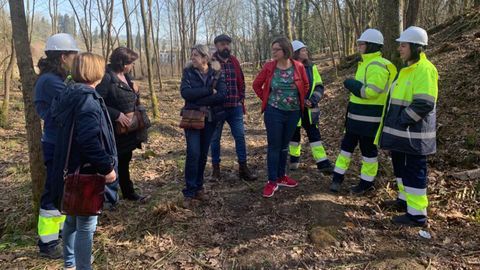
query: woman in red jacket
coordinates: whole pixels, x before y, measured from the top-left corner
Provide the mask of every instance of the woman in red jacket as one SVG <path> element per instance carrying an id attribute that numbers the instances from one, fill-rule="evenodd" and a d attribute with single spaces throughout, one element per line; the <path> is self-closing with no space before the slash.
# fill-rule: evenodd
<path id="1" fill-rule="evenodd" d="M 273 61 L 266 63 L 253 82 L 253 88 L 258 97 L 262 100 L 262 112 L 264 112 L 264 121 L 266 126 L 268 147 L 267 155 L 268 181 L 264 188 L 263 193 L 263 197 L 271 197 L 279 186 L 294 187 L 298 185 L 296 181 L 285 174 L 286 163 L 288 154 L 288 144 L 294 133 L 304 107 L 304 101 L 309 88 L 309 81 L 303 64 L 292 59 L 292 47 L 290 42 L 287 38 L 281 37 L 276 39 L 272 42 L 271 47 Z"/>

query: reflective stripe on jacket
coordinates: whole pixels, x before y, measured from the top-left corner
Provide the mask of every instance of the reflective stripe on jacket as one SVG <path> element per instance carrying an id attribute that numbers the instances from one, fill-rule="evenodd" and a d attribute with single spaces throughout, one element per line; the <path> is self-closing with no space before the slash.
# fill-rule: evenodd
<path id="1" fill-rule="evenodd" d="M 358 63 L 358 68 L 355 77 L 355 79 L 363 84 L 358 95 L 351 93 L 348 108 L 346 123 L 346 128 L 347 132 L 370 137 L 375 137 L 381 121 L 389 88 L 397 73 L 396 67 L 388 60 L 382 57 L 381 52 L 375 52 L 368 54 L 362 54 L 362 61 Z"/>
<path id="2" fill-rule="evenodd" d="M 380 140 L 380 146 L 385 149 L 411 154 L 420 155 L 426 155 L 436 153 L 436 103 L 438 95 L 438 72 L 434 65 L 427 59 L 425 54 L 421 53 L 419 61 L 407 67 L 401 69 L 399 76 L 392 86 L 388 103 L 388 109 L 384 119 L 384 125 Z"/>

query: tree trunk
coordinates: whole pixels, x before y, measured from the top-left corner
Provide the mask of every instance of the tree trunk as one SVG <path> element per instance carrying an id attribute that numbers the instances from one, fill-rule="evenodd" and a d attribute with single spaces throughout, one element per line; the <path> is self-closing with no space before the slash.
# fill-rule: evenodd
<path id="1" fill-rule="evenodd" d="M 340 42 L 338 27 L 337 20 L 337 8 L 335 2 L 335 0 L 332 4 L 333 8 L 332 9 L 332 14 L 334 27 L 335 35 L 335 39 L 337 46 L 337 50 L 340 57 L 342 56 L 342 52 Z"/>
<path id="2" fill-rule="evenodd" d="M 359 37 L 361 33 L 357 20 L 356 11 L 351 1 L 352 0 L 346 0 L 347 5 L 348 5 L 352 21 L 355 31 L 356 37 Z M 383 0 L 378 0 L 381 1 Z"/>
<path id="3" fill-rule="evenodd" d="M 107 18 L 107 27 L 106 31 L 107 35 L 107 40 L 105 58 L 106 63 L 107 61 L 111 51 L 113 50 L 112 33 L 112 26 L 113 14 L 114 4 L 114 0 L 109 0 L 111 1 L 106 4 L 111 4 L 108 6 L 106 6 L 106 13 L 105 11 Z"/>
<path id="4" fill-rule="evenodd" d="M 57 30 L 58 22 L 57 23 L 58 15 L 58 1 L 56 0 L 49 0 L 48 6 L 49 10 L 49 14 L 51 19 L 51 33 L 52 35 L 57 33 L 58 29 Z M 9 1 L 10 3 L 10 0 Z"/>
<path id="5" fill-rule="evenodd" d="M 408 3 L 408 5 L 406 13 L 406 17 L 404 25 L 404 28 L 408 28 L 410 26 L 416 25 L 417 20 L 418 16 L 419 7 L 420 3 L 420 0 L 409 0 Z"/>
<path id="6" fill-rule="evenodd" d="M 156 66 L 156 75 L 158 79 L 159 83 L 159 91 L 163 90 L 162 89 L 161 70 L 159 50 L 158 43 L 158 35 L 156 39 L 154 33 L 155 33 L 153 25 L 152 6 L 152 1 L 150 0 L 151 1 L 147 1 L 148 5 L 148 13 L 152 38 L 151 38 L 153 46 L 155 58 Z M 158 8 L 158 0 L 156 0 L 157 6 Z M 159 34 L 158 31 L 157 34 Z"/>
<path id="7" fill-rule="evenodd" d="M 89 34 L 88 36 L 87 30 L 88 26 L 83 25 L 80 18 L 72 1 L 73 0 L 69 0 L 69 2 L 74 12 L 74 14 L 78 22 L 82 36 L 83 37 L 87 52 L 91 52 L 92 51 L 91 42 L 89 39 Z M 86 21 L 86 18 L 85 19 Z"/>
<path id="8" fill-rule="evenodd" d="M 290 40 L 292 40 L 291 18 L 290 5 L 290 1 L 288 0 L 283 0 L 284 12 L 284 33 L 286 37 Z"/>
<path id="9" fill-rule="evenodd" d="M 385 42 L 383 49 L 383 54 L 385 58 L 389 59 L 399 68 L 402 64 L 397 51 L 398 44 L 395 40 L 398 38 L 402 30 L 403 22 L 403 0 L 379 0 L 379 7 L 380 30 L 383 34 Z"/>
<path id="10" fill-rule="evenodd" d="M 183 68 L 186 62 L 187 57 L 186 54 L 186 48 L 187 44 L 186 35 L 185 14 L 184 5 L 184 0 L 179 0 L 177 1 L 178 9 L 178 18 L 179 22 L 178 26 L 180 41 L 180 69 L 184 69 Z"/>
<path id="11" fill-rule="evenodd" d="M 2 107 L 0 113 L 0 126 L 5 128 L 8 127 L 9 119 L 9 113 L 10 93 L 11 85 L 14 63 L 15 65 L 15 48 L 13 38 L 11 41 L 11 53 L 9 62 L 7 67 L 4 73 L 4 99 L 2 105 Z"/>
<path id="12" fill-rule="evenodd" d="M 318 15 L 320 18 L 322 29 L 326 38 L 328 39 L 330 48 L 330 55 L 335 71 L 335 77 L 338 77 L 338 72 L 336 64 L 335 57 L 333 51 L 333 47 L 334 49 L 332 38 L 327 38 L 332 35 L 329 34 L 326 29 L 325 22 L 324 22 L 320 7 L 319 7 L 318 3 L 314 2 L 314 0 L 310 0 L 310 1 L 314 6 L 317 11 Z"/>
<path id="13" fill-rule="evenodd" d="M 255 10 L 255 33 L 256 31 L 255 39 L 256 57 L 257 61 L 255 65 L 256 68 L 260 68 L 262 57 L 262 49 L 261 38 L 262 40 L 260 29 L 260 7 L 259 0 L 254 0 Z"/>
<path id="14" fill-rule="evenodd" d="M 122 0 L 122 3 L 125 21 L 126 30 L 127 40 L 127 47 L 131 49 L 133 49 L 133 42 L 131 26 L 129 13 L 127 0 Z"/>
<path id="15" fill-rule="evenodd" d="M 305 13 L 305 9 L 304 0 L 297 0 L 297 9 L 296 34 L 296 38 L 303 41 L 304 39 L 304 24 L 305 18 L 307 14 L 303 14 Z"/>
<path id="16" fill-rule="evenodd" d="M 344 56 L 348 55 L 346 40 L 345 28 L 342 16 L 341 9 L 339 2 L 339 0 L 335 0 L 334 6 L 336 4 L 338 11 L 338 16 L 340 24 L 342 39 L 342 44 L 343 54 Z"/>
<path id="17" fill-rule="evenodd" d="M 28 24 L 29 32 L 29 44 L 31 43 L 33 28 L 34 21 L 35 15 L 35 11 L 36 1 L 34 0 L 32 2 L 32 10 L 30 19 Z M 27 11 L 27 15 L 30 16 L 29 13 L 30 15 L 29 11 Z M 27 5 L 29 5 L 29 1 L 27 1 Z M 28 7 L 27 10 L 29 9 Z"/>
<path id="18" fill-rule="evenodd" d="M 169 62 L 170 60 L 171 75 L 173 78 L 174 74 L 174 63 L 173 58 L 174 60 L 173 45 L 173 38 L 172 21 L 171 14 L 173 14 L 172 10 L 171 9 L 171 3 L 169 0 L 167 3 L 168 18 L 169 30 L 170 43 Z"/>
<path id="19" fill-rule="evenodd" d="M 151 104 L 153 116 L 154 119 L 158 119 L 160 115 L 157 96 L 156 95 L 153 84 L 153 79 L 152 68 L 150 48 L 150 31 L 151 23 L 148 19 L 148 16 L 145 9 L 145 4 L 144 0 L 140 0 L 141 14 L 142 19 L 143 23 L 144 35 L 145 51 L 147 67 L 148 78 L 149 90 L 151 97 Z M 149 2 L 148 3 L 148 7 L 151 7 L 151 0 L 145 0 Z"/>
<path id="20" fill-rule="evenodd" d="M 42 154 L 41 140 L 42 134 L 39 116 L 35 112 L 33 100 L 33 88 L 36 76 L 33 66 L 32 57 L 28 41 L 28 33 L 23 1 L 13 0 L 9 0 L 10 11 L 10 15 L 12 23 L 12 31 L 15 47 L 15 51 L 20 52 L 17 57 L 17 63 L 20 73 L 24 105 L 26 128 L 26 133 L 28 145 L 30 172 L 32 182 L 33 204 L 34 218 L 36 218 L 38 213 L 40 198 L 44 187 L 45 171 Z"/>
<path id="21" fill-rule="evenodd" d="M 278 0 L 278 21 L 279 33 L 285 35 L 286 33 L 284 31 L 284 23 L 283 14 L 284 16 L 283 7 L 283 1 L 285 0 Z"/>

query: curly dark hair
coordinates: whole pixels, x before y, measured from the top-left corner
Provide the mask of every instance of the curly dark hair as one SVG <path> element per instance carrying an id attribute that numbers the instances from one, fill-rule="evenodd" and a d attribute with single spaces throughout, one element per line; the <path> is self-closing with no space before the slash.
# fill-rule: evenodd
<path id="1" fill-rule="evenodd" d="M 65 69 L 62 65 L 61 60 L 62 55 L 76 54 L 78 52 L 74 51 L 46 51 L 45 53 L 47 57 L 45 58 L 40 58 L 37 64 L 38 67 L 40 71 L 40 75 L 44 74 L 45 73 L 51 72 L 58 75 L 64 79 L 68 76 L 69 71 Z"/>
<path id="2" fill-rule="evenodd" d="M 124 66 L 132 63 L 138 59 L 138 54 L 134 51 L 126 47 L 121 46 L 115 49 L 112 53 L 109 60 L 110 62 L 110 66 L 114 72 L 120 72 L 124 71 L 125 67 Z"/>

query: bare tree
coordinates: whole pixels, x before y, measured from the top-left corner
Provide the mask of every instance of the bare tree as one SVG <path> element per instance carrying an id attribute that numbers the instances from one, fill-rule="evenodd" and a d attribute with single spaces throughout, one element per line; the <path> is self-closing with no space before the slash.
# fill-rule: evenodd
<path id="1" fill-rule="evenodd" d="M 290 40 L 292 40 L 292 33 L 291 22 L 291 18 L 290 1 L 288 0 L 283 0 L 284 14 L 284 24 L 283 22 L 284 28 L 284 33 L 286 37 Z"/>
<path id="2" fill-rule="evenodd" d="M 35 15 L 35 11 L 36 1 L 34 0 L 32 0 L 32 10 L 30 13 L 30 2 L 31 1 L 27 0 L 27 15 L 29 18 L 28 22 L 29 36 L 29 43 L 31 43 L 33 28 L 34 21 Z"/>
<path id="3" fill-rule="evenodd" d="M 152 2 L 151 0 L 147 2 L 149 6 L 148 7 L 148 12 L 150 28 L 152 37 L 152 41 L 155 59 L 156 67 L 156 75 L 158 79 L 159 83 L 159 91 L 163 90 L 162 89 L 161 71 L 161 67 L 159 51 L 159 40 L 158 36 L 159 32 L 159 26 L 157 26 L 157 37 L 156 39 L 155 35 L 152 12 Z M 157 13 L 159 15 L 161 7 L 160 8 L 159 2 L 160 1 L 156 0 Z"/>
<path id="4" fill-rule="evenodd" d="M 7 67 L 4 73 L 4 98 L 2 104 L 2 106 L 0 112 L 0 126 L 5 127 L 7 127 L 9 122 L 9 111 L 10 93 L 13 70 L 13 69 L 15 62 L 15 48 L 13 39 L 11 39 L 11 52 L 9 62 Z"/>
<path id="5" fill-rule="evenodd" d="M 333 39 L 327 37 L 331 37 L 331 33 L 328 33 L 326 28 L 324 20 L 322 14 L 321 9 L 319 4 L 313 0 L 310 0 L 310 1 L 313 5 L 317 11 L 318 15 L 320 18 L 320 20 L 323 32 L 324 32 L 324 36 L 328 39 L 330 50 L 329 48 L 330 55 L 335 71 L 335 76 L 338 76 L 337 71 L 336 62 L 335 57 L 333 51 L 334 46 L 333 43 Z"/>
<path id="6" fill-rule="evenodd" d="M 153 118 L 157 119 L 160 115 L 157 96 L 153 86 L 151 55 L 150 50 L 150 31 L 151 23 L 148 18 L 148 14 L 146 13 L 145 4 L 144 0 L 140 0 L 141 13 L 143 24 L 144 35 L 145 51 L 148 77 L 149 89 L 151 97 L 151 103 Z M 151 8 L 151 0 L 147 0 L 147 6 Z"/>
<path id="7" fill-rule="evenodd" d="M 130 14 L 128 10 L 128 1 L 126 0 L 122 0 L 122 4 L 124 15 L 126 28 L 127 42 L 127 47 L 131 49 L 133 48 L 133 42 L 131 26 L 130 19 Z"/>
<path id="8" fill-rule="evenodd" d="M 76 8 L 72 0 L 69 0 L 70 5 L 73 10 L 76 19 L 80 28 L 80 29 L 84 42 L 87 52 L 91 52 L 93 48 L 93 44 L 92 23 L 92 12 L 91 10 L 92 6 L 92 2 L 88 0 L 83 0 L 80 2 L 82 10 L 84 11 L 84 15 L 83 20 L 80 18 Z"/>
<path id="9" fill-rule="evenodd" d="M 417 20 L 420 2 L 420 0 L 409 0 L 405 18 L 404 27 L 404 28 L 408 28 L 410 26 L 415 25 Z"/>
<path id="10" fill-rule="evenodd" d="M 49 16 L 50 14 L 51 22 L 51 34 L 56 34 L 58 30 L 58 0 L 48 0 Z"/>
<path id="11" fill-rule="evenodd" d="M 403 29 L 403 0 L 379 0 L 379 5 L 380 29 L 384 36 L 385 43 L 383 49 L 383 53 L 386 58 L 391 60 L 395 64 L 396 64 L 398 68 L 401 64 L 398 54 L 397 49 L 397 45 L 395 40 L 400 34 Z"/>
<path id="12" fill-rule="evenodd" d="M 13 0 L 9 0 L 10 10 L 10 15 L 12 22 L 12 32 L 14 43 L 15 51 L 20 52 L 17 57 L 17 63 L 20 73 L 24 106 L 26 127 L 26 131 L 28 146 L 30 169 L 30 173 L 32 180 L 33 206 L 34 212 L 38 211 L 40 199 L 44 184 L 45 172 L 43 161 L 41 143 L 41 138 L 42 134 L 39 116 L 35 112 L 33 100 L 33 88 L 36 77 L 33 66 L 32 57 L 28 40 L 28 31 L 23 1 Z"/>

